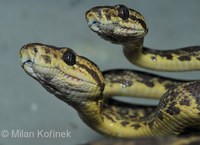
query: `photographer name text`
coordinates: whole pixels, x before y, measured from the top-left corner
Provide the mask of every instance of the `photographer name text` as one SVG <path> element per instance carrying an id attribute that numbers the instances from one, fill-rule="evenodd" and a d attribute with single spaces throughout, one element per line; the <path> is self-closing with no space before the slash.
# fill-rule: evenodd
<path id="1" fill-rule="evenodd" d="M 50 130 L 46 131 L 44 130 L 28 131 L 20 129 L 16 129 L 18 130 L 9 130 L 11 131 L 5 130 L 1 130 L 1 137 L 4 138 L 9 138 L 7 137 L 16 138 L 71 138 L 71 132 L 68 130 L 62 131 Z"/>

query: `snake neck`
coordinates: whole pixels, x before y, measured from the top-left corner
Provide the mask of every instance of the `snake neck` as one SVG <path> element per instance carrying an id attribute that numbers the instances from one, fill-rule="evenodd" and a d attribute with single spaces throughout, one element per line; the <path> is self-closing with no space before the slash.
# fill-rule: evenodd
<path id="1" fill-rule="evenodd" d="M 142 63 L 139 62 L 142 62 L 138 60 L 140 60 L 144 57 L 143 52 L 143 46 L 144 38 L 139 38 L 135 39 L 129 40 L 122 44 L 123 46 L 123 50 L 124 54 L 128 60 L 132 63 L 136 65 L 141 66 Z"/>
<path id="2" fill-rule="evenodd" d="M 125 47 L 123 48 L 127 50 L 126 51 L 134 52 L 139 53 L 139 52 L 142 53 L 143 44 L 144 40 L 144 37 L 140 37 L 142 38 L 138 38 L 126 39 L 128 40 L 121 44 Z"/>
<path id="3" fill-rule="evenodd" d="M 130 41 L 128 41 L 122 44 L 124 46 L 123 48 L 124 54 L 130 62 L 138 66 L 149 69 L 153 70 L 162 71 L 185 71 L 200 70 L 200 46 L 193 46 L 182 48 L 170 50 L 157 50 L 144 47 L 143 46 L 143 38 L 137 39 Z"/>

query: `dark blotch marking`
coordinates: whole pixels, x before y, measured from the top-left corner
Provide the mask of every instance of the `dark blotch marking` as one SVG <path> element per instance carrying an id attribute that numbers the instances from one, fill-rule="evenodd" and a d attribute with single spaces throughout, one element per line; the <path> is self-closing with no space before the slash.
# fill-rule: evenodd
<path id="1" fill-rule="evenodd" d="M 171 105 L 167 108 L 166 112 L 171 115 L 176 115 L 180 113 L 181 111 L 179 108 L 175 107 L 176 103 L 177 102 L 175 102 L 171 103 Z"/>
<path id="2" fill-rule="evenodd" d="M 135 128 L 133 129 L 137 129 L 141 127 L 141 125 L 137 124 L 133 124 L 130 126 Z"/>
<path id="3" fill-rule="evenodd" d="M 100 9 L 98 10 L 97 11 L 99 18 L 102 18 L 102 14 Z"/>
<path id="4" fill-rule="evenodd" d="M 108 119 L 112 121 L 113 122 L 117 122 L 109 115 L 104 113 L 103 115 Z"/>
<path id="5" fill-rule="evenodd" d="M 163 113 L 160 111 L 158 111 L 156 115 L 158 119 L 159 118 L 162 122 L 163 118 Z"/>
<path id="6" fill-rule="evenodd" d="M 110 20 L 111 18 L 110 14 L 108 13 L 105 14 L 107 20 Z"/>
<path id="7" fill-rule="evenodd" d="M 123 121 L 122 120 L 121 125 L 125 127 L 125 126 L 129 124 L 129 122 L 127 121 Z"/>
<path id="8" fill-rule="evenodd" d="M 154 62 L 156 60 L 156 56 L 151 56 L 151 58 Z"/>
<path id="9" fill-rule="evenodd" d="M 178 84 L 174 83 L 168 83 L 164 85 L 165 89 L 167 89 L 167 90 L 172 88 L 176 86 Z"/>
<path id="10" fill-rule="evenodd" d="M 146 31 L 147 29 L 148 31 L 146 23 L 141 19 L 138 18 L 132 15 L 129 16 L 130 19 L 138 21 Z"/>
<path id="11" fill-rule="evenodd" d="M 178 59 L 182 61 L 190 61 L 191 59 L 191 57 L 189 56 L 179 56 Z"/>
<path id="12" fill-rule="evenodd" d="M 153 88 L 155 84 L 152 82 L 152 77 L 147 75 L 138 73 L 137 75 L 141 78 L 140 79 L 136 81 L 143 83 L 147 86 L 152 88 L 152 86 Z"/>
<path id="13" fill-rule="evenodd" d="M 50 56 L 46 55 L 42 55 L 43 60 L 44 58 L 45 63 L 49 63 L 50 64 L 51 63 L 51 59 Z"/>
<path id="14" fill-rule="evenodd" d="M 78 62 L 75 63 L 80 67 L 84 68 L 92 77 L 94 79 L 95 79 L 100 88 L 100 91 L 103 92 L 104 88 L 104 83 L 102 83 L 99 77 L 95 71 L 91 69 L 87 66 L 83 64 L 81 64 Z M 88 60 L 90 62 L 93 64 L 94 64 L 94 63 Z"/>
<path id="15" fill-rule="evenodd" d="M 152 77 L 148 75 L 135 72 L 134 71 L 133 75 L 131 71 L 119 70 L 115 70 L 117 71 L 112 71 L 113 73 L 113 77 L 111 77 L 110 76 L 110 80 L 114 83 L 119 83 L 128 87 L 133 85 L 133 83 L 134 82 L 130 81 L 130 76 L 132 79 L 136 79 L 139 82 L 143 83 L 147 86 L 150 87 L 154 87 L 155 84 L 151 81 Z M 119 79 L 113 79 L 117 77 L 115 77 L 115 74 L 118 78 Z M 136 78 L 133 77 L 136 75 Z M 124 76 L 128 76 L 127 78 Z M 119 77 L 120 76 L 122 77 Z"/>
<path id="16" fill-rule="evenodd" d="M 189 83 L 183 87 L 191 94 L 191 96 L 195 99 L 197 106 L 197 108 L 200 112 L 200 81 L 196 81 L 194 82 Z"/>
<path id="17" fill-rule="evenodd" d="M 161 109 L 165 109 L 168 103 L 169 103 L 169 99 L 171 98 L 167 97 L 172 94 L 172 91 L 170 90 L 166 92 L 163 96 L 158 106 L 159 106 L 159 109 L 157 110 Z M 172 97 L 173 97 L 173 96 L 172 95 Z"/>
<path id="18" fill-rule="evenodd" d="M 146 31 L 147 34 L 148 30 L 146 23 L 141 19 L 137 19 L 137 20 L 142 26 Z"/>
<path id="19" fill-rule="evenodd" d="M 200 135 L 200 129 L 198 127 L 194 126 L 190 125 L 192 126 L 189 126 L 185 128 L 184 129 L 179 135 L 179 136 L 183 136 L 196 135 Z"/>
<path id="20" fill-rule="evenodd" d="M 190 100 L 188 99 L 183 99 L 179 102 L 181 106 L 182 105 L 190 106 Z"/>
<path id="21" fill-rule="evenodd" d="M 98 68 L 97 64 L 94 63 L 94 62 L 83 56 L 78 56 L 86 60 L 96 67 Z"/>
<path id="22" fill-rule="evenodd" d="M 148 86 L 149 87 L 154 87 L 154 85 L 155 85 L 153 80 L 156 78 L 157 78 L 158 82 L 161 83 L 166 81 L 170 81 L 165 86 L 166 89 L 172 88 L 173 87 L 180 83 L 186 82 L 187 81 L 182 81 L 169 78 L 152 74 L 139 71 L 132 70 L 126 69 L 115 69 L 117 70 L 112 70 L 104 71 L 102 72 L 104 76 L 104 77 L 109 78 L 109 80 L 113 83 L 122 83 L 123 85 L 123 82 L 129 81 L 133 79 L 134 81 L 134 79 L 139 82 L 141 82 Z M 129 77 L 124 77 L 124 76 L 128 76 Z M 130 82 L 129 82 L 130 84 L 132 83 Z"/>
<path id="23" fill-rule="evenodd" d="M 54 53 L 53 56 L 54 54 L 54 58 L 58 58 L 57 54 Z"/>
<path id="24" fill-rule="evenodd" d="M 178 98 L 173 96 L 166 99 L 169 100 L 171 102 L 175 103 L 174 100 L 176 101 L 176 98 Z M 177 97 L 178 95 L 178 93 L 177 93 L 173 91 L 174 95 L 175 93 Z"/>
<path id="25" fill-rule="evenodd" d="M 152 129 L 154 124 L 154 121 L 152 120 L 148 122 L 148 126 Z"/>
<path id="26" fill-rule="evenodd" d="M 173 58 L 172 54 L 168 54 L 160 53 L 159 55 L 162 57 L 164 57 L 169 60 L 172 60 Z"/>
<path id="27" fill-rule="evenodd" d="M 55 69 L 60 70 L 61 70 L 59 66 L 55 66 Z"/>
<path id="28" fill-rule="evenodd" d="M 200 112 L 200 98 L 196 98 L 197 108 Z"/>
<path id="29" fill-rule="evenodd" d="M 150 88 L 154 87 L 155 84 L 154 83 L 144 79 L 141 81 L 139 82 L 141 82 L 148 86 L 148 87 L 152 87 Z"/>
<path id="30" fill-rule="evenodd" d="M 189 83 L 183 87 L 186 89 L 192 96 L 193 96 L 197 99 L 200 99 L 200 81 L 196 81 L 194 82 Z"/>
<path id="31" fill-rule="evenodd" d="M 173 58 L 172 52 L 170 51 L 161 51 L 150 49 L 146 47 L 143 47 L 143 49 L 142 53 L 145 54 L 151 54 L 151 55 L 163 57 L 169 60 L 172 60 Z"/>
<path id="32" fill-rule="evenodd" d="M 45 53 L 48 54 L 50 53 L 50 49 L 46 48 L 45 49 Z"/>

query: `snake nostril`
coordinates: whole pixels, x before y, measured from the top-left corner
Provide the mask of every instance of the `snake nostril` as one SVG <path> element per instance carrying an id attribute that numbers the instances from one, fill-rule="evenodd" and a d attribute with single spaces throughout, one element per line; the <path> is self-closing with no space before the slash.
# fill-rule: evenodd
<path id="1" fill-rule="evenodd" d="M 29 58 L 25 63 L 29 63 L 32 62 Z"/>
<path id="2" fill-rule="evenodd" d="M 94 21 L 91 22 L 91 24 L 96 24 L 98 22 L 94 20 Z"/>
<path id="3" fill-rule="evenodd" d="M 38 51 L 38 50 L 35 46 L 33 49 L 34 53 L 37 53 Z"/>
<path id="4" fill-rule="evenodd" d="M 91 25 L 97 25 L 97 23 L 98 23 L 96 19 L 92 19 L 88 21 L 88 24 Z"/>

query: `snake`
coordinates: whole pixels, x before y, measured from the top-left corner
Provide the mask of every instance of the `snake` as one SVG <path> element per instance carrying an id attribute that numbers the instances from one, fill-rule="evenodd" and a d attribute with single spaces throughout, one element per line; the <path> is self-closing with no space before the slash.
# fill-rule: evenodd
<path id="1" fill-rule="evenodd" d="M 200 81 L 179 80 L 171 79 L 153 74 L 126 69 L 114 69 L 101 72 L 98 66 L 92 61 L 87 58 L 76 53 L 73 49 L 66 47 L 60 47 L 39 43 L 30 43 L 23 46 L 20 50 L 21 65 L 27 74 L 33 78 L 38 82 L 49 92 L 75 109 L 82 120 L 90 127 L 96 131 L 106 136 L 122 138 L 150 137 L 189 134 L 198 134 L 200 129 Z M 144 18 L 140 13 L 123 5 L 117 5 L 113 6 L 100 6 L 92 8 L 86 12 L 85 16 L 90 29 L 95 32 L 104 39 L 116 44 L 123 44 L 123 51 L 128 60 L 134 64 L 149 69 L 160 71 L 186 71 L 199 70 L 200 64 L 200 46 L 194 46 L 171 50 L 156 50 L 143 47 L 143 40 L 148 31 Z M 156 106 L 137 104 L 132 104 L 116 100 L 113 96 L 126 96 L 159 99 L 159 104 Z"/>
<path id="2" fill-rule="evenodd" d="M 177 137 L 179 138 L 172 136 L 170 136 L 165 137 L 158 137 L 160 138 L 152 137 L 148 137 L 144 139 L 144 138 L 126 139 L 110 139 L 98 141 L 94 141 L 89 143 L 81 144 L 84 145 L 147 145 L 145 144 L 152 145 L 199 145 L 200 142 L 199 137 L 195 136 L 191 137 L 192 136 Z"/>

